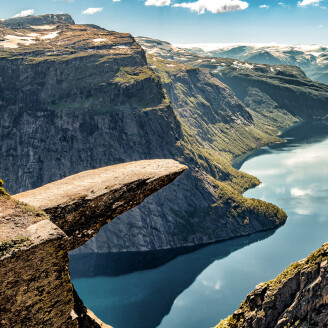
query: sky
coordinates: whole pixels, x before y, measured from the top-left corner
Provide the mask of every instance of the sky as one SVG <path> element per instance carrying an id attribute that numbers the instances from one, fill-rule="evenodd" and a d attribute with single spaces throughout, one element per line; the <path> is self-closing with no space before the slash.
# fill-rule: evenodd
<path id="1" fill-rule="evenodd" d="M 130 33 L 134 36 L 145 36 L 167 41 L 176 44 L 205 43 L 264 43 L 320 45 L 328 45 L 328 0 L 203 0 L 27 0 L 0 0 L 0 19 L 31 14 L 37 15 L 49 13 L 69 13 L 77 23 L 89 23 L 96 24 L 111 30 Z"/>

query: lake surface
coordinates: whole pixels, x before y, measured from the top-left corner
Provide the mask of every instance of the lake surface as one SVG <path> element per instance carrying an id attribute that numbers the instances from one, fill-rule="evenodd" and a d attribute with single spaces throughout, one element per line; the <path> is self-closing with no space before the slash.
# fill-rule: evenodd
<path id="1" fill-rule="evenodd" d="M 186 254 L 191 249 L 183 249 L 155 252 L 115 254 L 96 254 L 72 256 L 70 266 L 74 285 L 85 304 L 101 319 L 117 328 L 210 328 L 237 309 L 240 303 L 257 284 L 272 279 L 291 263 L 306 257 L 328 240 L 328 124 L 321 122 L 298 124 L 281 135 L 287 142 L 266 147 L 250 154 L 240 162 L 236 161 L 235 166 L 258 177 L 262 182 L 260 186 L 245 193 L 246 197 L 258 198 L 276 204 L 288 213 L 287 224 L 275 231 L 271 231 L 210 245 Z"/>

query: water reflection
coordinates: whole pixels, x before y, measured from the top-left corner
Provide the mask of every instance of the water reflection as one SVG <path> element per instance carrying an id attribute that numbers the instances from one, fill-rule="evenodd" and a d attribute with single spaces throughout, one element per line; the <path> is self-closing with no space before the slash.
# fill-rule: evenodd
<path id="1" fill-rule="evenodd" d="M 258 176 L 262 182 L 261 186 L 247 192 L 244 196 L 262 199 L 276 204 L 288 213 L 287 223 L 274 233 L 269 232 L 232 240 L 203 248 L 189 254 L 180 255 L 191 249 L 183 249 L 149 253 L 92 255 L 85 257 L 72 257 L 70 266 L 76 289 L 84 301 L 100 318 L 118 328 L 183 328 L 209 328 L 234 311 L 249 292 L 260 282 L 272 279 L 291 263 L 304 257 L 327 241 L 328 219 L 328 123 L 312 122 L 298 125 L 282 134 L 287 142 L 270 146 L 250 155 L 243 163 L 241 170 Z"/>
<path id="2" fill-rule="evenodd" d="M 328 134 L 328 121 L 311 121 L 300 123 L 290 128 L 283 133 L 280 137 L 286 140 L 286 143 L 280 143 L 272 145 L 268 147 L 264 147 L 258 150 L 251 151 L 238 157 L 233 161 L 233 165 L 236 169 L 240 169 L 244 163 L 254 157 L 256 157 L 277 151 L 289 151 L 300 146 L 305 144 L 310 145 L 314 143 L 317 143 L 326 139 Z"/>
<path id="3" fill-rule="evenodd" d="M 136 252 L 132 254 L 115 254 L 111 253 L 103 254 L 73 255 L 70 262 L 70 268 L 75 287 L 86 305 L 102 320 L 118 328 L 145 328 L 158 327 L 163 317 L 169 313 L 173 304 L 180 293 L 187 289 L 204 270 L 211 264 L 228 256 L 233 252 L 255 242 L 265 239 L 272 235 L 275 231 L 268 231 L 207 246 L 188 254 L 176 257 L 181 251 L 185 253 L 186 249 L 181 250 L 150 252 Z M 204 288 L 220 290 L 220 281 L 215 281 L 211 279 L 202 281 Z M 154 262 L 158 267 L 151 270 L 133 272 L 143 263 L 154 266 Z M 159 265 L 173 258 L 177 257 L 165 265 Z M 184 301 L 177 302 L 177 306 L 182 306 Z M 83 276 L 92 277 L 92 279 L 82 278 Z"/>

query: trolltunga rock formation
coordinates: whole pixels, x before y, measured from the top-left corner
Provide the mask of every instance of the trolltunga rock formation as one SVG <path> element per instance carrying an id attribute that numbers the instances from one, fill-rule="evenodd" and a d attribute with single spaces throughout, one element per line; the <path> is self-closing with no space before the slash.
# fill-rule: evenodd
<path id="1" fill-rule="evenodd" d="M 5 328 L 18 327 L 109 327 L 94 316 L 92 312 L 85 307 L 75 291 L 70 280 L 68 265 L 68 251 L 77 247 L 96 234 L 101 227 L 119 215 L 142 202 L 146 197 L 167 185 L 180 175 L 187 167 L 173 160 L 150 160 L 121 164 L 80 173 L 44 186 L 40 188 L 10 197 L 5 195 L 0 198 L 0 277 L 1 296 L 0 301 L 0 326 Z"/>

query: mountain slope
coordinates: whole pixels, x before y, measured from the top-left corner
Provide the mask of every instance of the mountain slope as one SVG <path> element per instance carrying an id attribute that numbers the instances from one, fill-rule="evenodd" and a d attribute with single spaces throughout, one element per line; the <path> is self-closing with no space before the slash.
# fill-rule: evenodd
<path id="1" fill-rule="evenodd" d="M 255 116 L 264 123 L 270 126 L 285 127 L 301 119 L 326 119 L 328 114 L 328 86 L 308 79 L 302 71 L 298 67 L 294 66 L 280 65 L 276 66 L 259 64 L 253 64 L 229 58 L 223 58 L 205 57 L 190 53 L 185 49 L 181 49 L 173 46 L 166 42 L 143 37 L 137 39 L 148 53 L 162 58 L 176 61 L 196 67 L 208 68 L 214 76 L 224 83 L 228 85 L 240 100 L 250 109 L 256 112 Z"/>
<path id="2" fill-rule="evenodd" d="M 216 49 L 206 50 L 200 47 L 188 47 L 187 50 L 198 55 L 203 56 L 217 57 L 232 58 L 253 63 L 276 65 L 294 65 L 300 67 L 306 74 L 309 78 L 322 83 L 328 84 L 328 48 L 323 46 L 318 46 L 314 45 L 310 46 L 296 45 L 297 46 L 277 45 L 223 45 L 219 47 L 213 47 Z"/>
<path id="3" fill-rule="evenodd" d="M 0 27 L 1 38 L 0 47 L 0 110 L 2 117 L 0 124 L 1 156 L 6 159 L 0 165 L 0 174 L 6 182 L 7 188 L 11 193 L 27 190 L 81 171 L 129 161 L 158 158 L 174 158 L 187 165 L 190 169 L 175 184 L 150 197 L 139 207 L 130 211 L 101 230 L 99 234 L 78 251 L 145 250 L 198 244 L 225 239 L 277 227 L 285 222 L 287 216 L 277 207 L 260 201 L 244 199 L 239 192 L 259 184 L 258 179 L 233 169 L 225 158 L 213 149 L 207 149 L 204 142 L 179 121 L 159 78 L 148 65 L 144 51 L 130 35 L 105 30 L 94 25 L 76 25 L 68 15 L 47 15 L 3 21 Z M 250 149 L 276 139 L 269 135 L 252 133 L 253 125 L 251 116 L 227 88 L 220 86 L 231 98 L 225 118 L 230 120 L 231 112 L 240 122 L 235 124 L 244 131 L 248 130 L 249 141 L 245 149 Z M 226 111 L 219 101 L 213 109 L 213 120 L 222 120 L 221 109 Z M 197 118 L 202 119 L 209 115 L 204 113 Z"/>
<path id="4" fill-rule="evenodd" d="M 147 58 L 150 66 L 161 79 L 165 90 L 171 102 L 175 112 L 185 128 L 194 135 L 201 147 L 213 151 L 222 156 L 230 162 L 233 157 L 250 150 L 271 142 L 278 142 L 282 141 L 274 136 L 279 132 L 274 128 L 264 131 L 264 127 L 259 125 L 255 122 L 253 117 L 243 104 L 238 100 L 230 89 L 211 74 L 208 69 L 197 68 L 150 55 Z"/>

